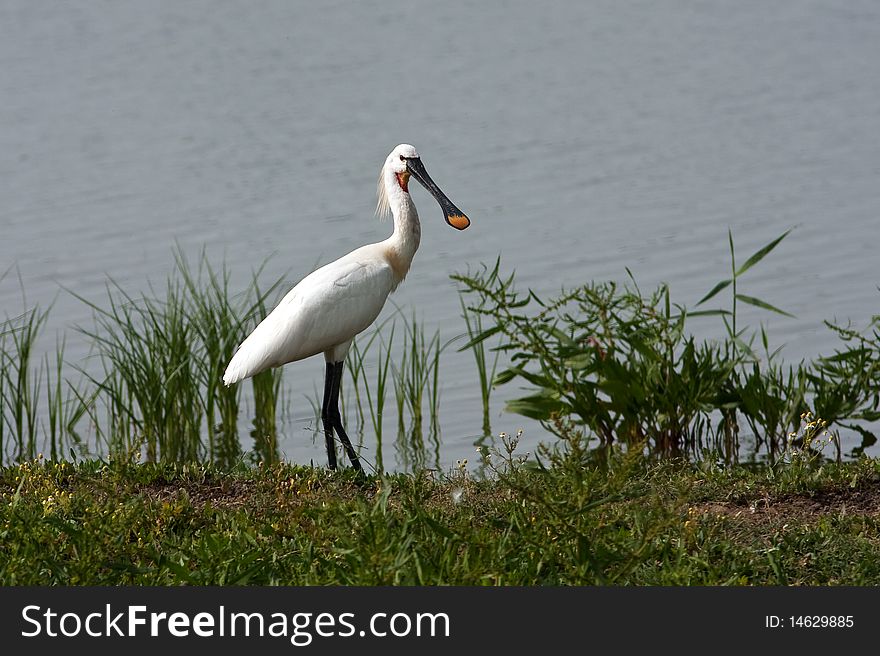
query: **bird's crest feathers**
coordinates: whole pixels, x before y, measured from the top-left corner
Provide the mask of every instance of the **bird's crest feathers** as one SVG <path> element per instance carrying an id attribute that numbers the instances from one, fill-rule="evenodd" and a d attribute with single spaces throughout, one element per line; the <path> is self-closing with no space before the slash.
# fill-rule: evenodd
<path id="1" fill-rule="evenodd" d="M 380 172 L 377 187 L 377 202 L 376 213 L 377 217 L 383 220 L 390 216 L 390 204 L 384 178 L 384 166 Z"/>

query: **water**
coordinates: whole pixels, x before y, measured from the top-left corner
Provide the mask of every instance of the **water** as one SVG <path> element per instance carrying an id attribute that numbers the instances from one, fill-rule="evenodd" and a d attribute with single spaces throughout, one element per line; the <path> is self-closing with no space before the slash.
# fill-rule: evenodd
<path id="1" fill-rule="evenodd" d="M 864 325 L 879 306 L 877 245 L 880 238 L 880 5 L 871 1 L 632 2 L 504 3 L 455 2 L 317 3 L 264 2 L 40 3 L 7 0 L 0 7 L 0 271 L 17 264 L 29 304 L 55 301 L 49 333 L 91 321 L 89 311 L 60 287 L 100 301 L 108 275 L 131 291 L 165 280 L 175 243 L 193 255 L 204 245 L 215 263 L 225 258 L 243 288 L 251 268 L 273 253 L 265 279 L 287 273 L 291 285 L 314 267 L 390 232 L 372 217 L 376 176 L 387 153 L 399 142 L 415 143 L 433 177 L 474 222 L 465 234 L 449 229 L 428 193 L 414 192 L 423 220 L 422 249 L 394 301 L 451 339 L 461 327 L 457 294 L 447 275 L 502 256 L 504 268 L 515 268 L 521 285 L 546 294 L 589 279 L 622 279 L 628 266 L 646 289 L 667 280 L 677 301 L 692 304 L 727 272 L 726 229 L 732 229 L 743 257 L 792 226 L 798 226 L 772 256 L 743 280 L 742 290 L 791 311 L 796 319 L 744 312 L 743 321 L 763 321 L 790 361 L 832 351 L 837 339 L 820 322 L 827 317 Z M 481 425 L 480 402 L 470 355 L 448 352 L 442 360 L 442 463 L 470 456 Z M 324 462 L 322 441 L 312 441 L 310 397 L 321 384 L 323 361 L 315 358 L 286 367 L 293 416 L 282 443 L 287 458 Z M 540 428 L 500 409 L 518 390 L 509 386 L 493 395 L 493 430 L 525 428 L 523 449 L 543 437 Z M 0 311 L 15 315 L 23 307 L 20 286 L 13 273 L 0 283 Z M 87 346 L 69 333 L 68 360 L 82 360 Z"/>

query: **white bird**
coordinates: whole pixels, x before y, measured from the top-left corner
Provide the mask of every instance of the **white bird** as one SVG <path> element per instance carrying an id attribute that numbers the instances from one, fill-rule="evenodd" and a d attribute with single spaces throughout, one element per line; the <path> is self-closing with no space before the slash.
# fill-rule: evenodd
<path id="1" fill-rule="evenodd" d="M 414 177 L 435 197 L 444 213 L 447 224 L 459 230 L 465 230 L 471 222 L 448 198 L 428 175 L 415 148 L 408 144 L 399 144 L 387 157 L 379 178 L 377 214 L 386 215 L 390 210 L 394 224 L 392 236 L 383 241 L 363 246 L 307 275 L 294 287 L 240 345 L 226 369 L 223 380 L 227 386 L 271 368 L 323 353 L 326 361 L 325 383 L 321 414 L 330 468 L 336 470 L 335 430 L 354 468 L 362 471 L 357 455 L 343 427 L 338 406 L 339 391 L 344 361 L 354 337 L 372 324 L 379 314 L 388 296 L 405 278 L 420 242 L 419 218 L 408 189 L 409 177 Z"/>

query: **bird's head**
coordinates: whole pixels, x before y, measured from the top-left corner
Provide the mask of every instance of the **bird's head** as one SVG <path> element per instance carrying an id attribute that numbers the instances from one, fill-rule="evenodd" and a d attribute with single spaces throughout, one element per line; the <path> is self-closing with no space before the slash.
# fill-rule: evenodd
<path id="1" fill-rule="evenodd" d="M 464 230 L 470 225 L 470 221 L 466 215 L 456 207 L 429 176 L 415 148 L 408 144 L 400 144 L 393 149 L 386 159 L 379 181 L 379 204 L 377 211 L 381 213 L 388 208 L 388 201 L 389 197 L 387 185 L 395 184 L 405 193 L 409 193 L 408 184 L 410 177 L 414 177 L 421 184 L 433 195 L 443 210 L 446 221 L 449 225 L 459 230 Z"/>

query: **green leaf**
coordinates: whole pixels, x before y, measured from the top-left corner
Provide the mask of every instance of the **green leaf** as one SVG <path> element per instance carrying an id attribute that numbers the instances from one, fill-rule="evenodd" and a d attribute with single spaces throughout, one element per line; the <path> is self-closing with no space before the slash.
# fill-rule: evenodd
<path id="1" fill-rule="evenodd" d="M 735 275 L 739 277 L 755 264 L 765 257 L 770 252 L 790 233 L 793 228 L 790 228 L 777 238 L 757 251 L 737 270 Z"/>
<path id="2" fill-rule="evenodd" d="M 551 336 L 556 338 L 562 345 L 571 347 L 576 346 L 573 340 L 565 333 L 554 325 L 538 325 L 537 329 L 546 333 Z"/>
<path id="3" fill-rule="evenodd" d="M 569 368 L 575 370 L 580 370 L 588 367 L 593 361 L 593 356 L 588 353 L 582 353 L 569 358 L 564 361 L 564 365 Z"/>
<path id="4" fill-rule="evenodd" d="M 662 360 L 663 356 L 642 340 L 637 338 L 634 334 L 629 339 L 632 349 L 642 355 L 646 360 L 651 361 L 658 362 Z"/>
<path id="5" fill-rule="evenodd" d="M 737 293 L 736 298 L 741 301 L 748 304 L 767 310 L 786 316 L 794 318 L 794 315 L 793 315 L 757 298 Z"/>
<path id="6" fill-rule="evenodd" d="M 562 404 L 557 400 L 551 397 L 537 395 L 509 401 L 506 405 L 506 411 L 539 420 L 545 420 L 549 418 L 553 412 L 557 412 L 561 410 Z"/>
<path id="7" fill-rule="evenodd" d="M 518 376 L 535 386 L 544 389 L 552 386 L 554 382 L 538 373 L 534 373 L 526 370 L 521 367 L 511 367 L 498 374 L 492 381 L 492 385 L 502 385 L 510 381 Z"/>
<path id="8" fill-rule="evenodd" d="M 721 291 L 730 285 L 733 281 L 733 279 L 727 279 L 720 282 L 707 294 L 696 304 L 698 306 L 716 295 Z"/>
<path id="9" fill-rule="evenodd" d="M 714 310 L 708 310 L 691 312 L 687 312 L 686 315 L 689 318 L 694 317 L 707 316 L 732 315 L 731 311 L 722 309 L 716 309 Z M 672 319 L 676 319 L 681 315 L 673 315 Z"/>
<path id="10" fill-rule="evenodd" d="M 862 358 L 870 353 L 870 350 L 865 348 L 858 348 L 853 350 L 843 352 L 839 352 L 831 356 L 820 357 L 819 361 L 823 363 L 832 363 L 845 361 Z"/>
<path id="11" fill-rule="evenodd" d="M 729 226 L 728 230 L 729 250 L 730 251 L 731 263 L 732 269 L 734 273 L 734 277 L 736 277 L 735 266 L 735 251 L 731 228 Z"/>
<path id="12" fill-rule="evenodd" d="M 549 379 L 546 375 L 542 375 L 541 373 L 531 372 L 521 367 L 511 367 L 509 371 L 522 378 L 536 387 L 543 389 L 549 389 L 553 387 L 557 381 Z"/>
<path id="13" fill-rule="evenodd" d="M 455 535 L 451 530 L 429 516 L 425 514 L 421 517 L 429 527 L 437 534 L 447 539 L 454 539 Z"/>
<path id="14" fill-rule="evenodd" d="M 501 372 L 496 375 L 492 382 L 493 386 L 501 385 L 507 383 L 518 375 L 519 375 L 519 371 L 516 369 L 508 369 Z"/>
<path id="15" fill-rule="evenodd" d="M 751 344 L 747 343 L 740 338 L 739 335 L 732 335 L 728 338 L 740 349 L 740 351 L 750 357 L 755 358 L 755 354 L 751 346 Z"/>
<path id="16" fill-rule="evenodd" d="M 477 335 L 463 346 L 458 349 L 458 353 L 464 351 L 484 341 L 502 330 L 501 325 L 497 325 L 484 331 Z"/>
<path id="17" fill-rule="evenodd" d="M 166 568 L 182 580 L 191 584 L 195 582 L 193 575 L 189 568 L 181 563 L 170 558 L 162 557 L 158 563 L 160 567 L 164 566 Z"/>

